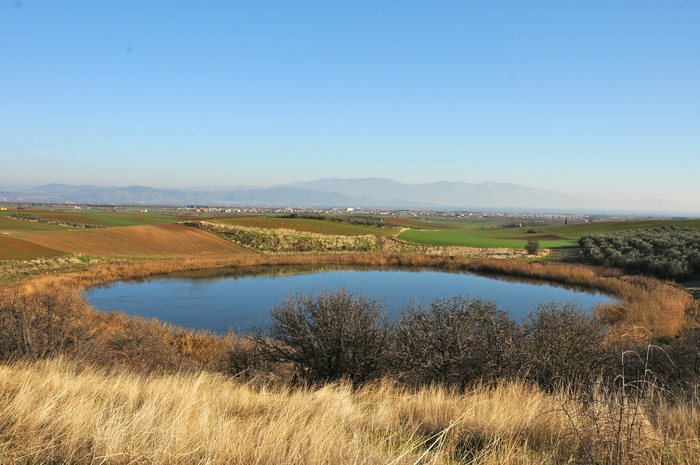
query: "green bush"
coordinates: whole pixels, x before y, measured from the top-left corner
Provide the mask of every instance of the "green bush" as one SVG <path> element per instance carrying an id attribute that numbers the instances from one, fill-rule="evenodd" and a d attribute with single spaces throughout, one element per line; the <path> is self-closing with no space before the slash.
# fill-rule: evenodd
<path id="1" fill-rule="evenodd" d="M 540 245 L 539 241 L 535 240 L 528 240 L 525 246 L 525 249 L 529 255 L 536 255 L 539 253 L 540 249 Z"/>

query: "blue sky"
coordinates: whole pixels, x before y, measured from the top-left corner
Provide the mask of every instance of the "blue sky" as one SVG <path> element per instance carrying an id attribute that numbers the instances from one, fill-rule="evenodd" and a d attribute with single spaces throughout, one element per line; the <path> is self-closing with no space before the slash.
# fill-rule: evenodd
<path id="1" fill-rule="evenodd" d="M 527 2 L 413 1 L 324 2 L 134 1 L 0 0 L 0 186 L 41 184 L 51 182 L 155 186 L 264 185 L 326 177 L 386 177 L 407 182 L 446 180 L 509 182 L 586 196 L 628 199 L 662 198 L 692 206 L 700 197 L 700 1 Z"/>

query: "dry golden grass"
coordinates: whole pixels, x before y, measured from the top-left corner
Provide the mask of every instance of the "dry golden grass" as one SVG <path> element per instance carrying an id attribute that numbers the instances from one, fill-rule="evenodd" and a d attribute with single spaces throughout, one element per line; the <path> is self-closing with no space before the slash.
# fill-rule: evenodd
<path id="1" fill-rule="evenodd" d="M 147 226 L 128 226 L 87 230 L 38 232 L 26 233 L 21 236 L 22 240 L 36 245 L 63 252 L 106 257 L 146 257 L 219 256 L 228 256 L 252 252 L 207 232 L 179 225 L 149 225 Z"/>
<path id="2" fill-rule="evenodd" d="M 88 360 L 111 369 L 85 368 L 62 359 L 0 366 L 0 464 L 78 463 L 153 464 L 225 463 L 292 464 L 340 463 L 535 464 L 572 462 L 595 463 L 655 464 L 700 464 L 700 411 L 693 402 L 681 404 L 650 403 L 637 407 L 602 397 L 593 415 L 569 392 L 547 393 L 524 383 L 511 382 L 489 387 L 479 385 L 463 393 L 435 387 L 413 390 L 385 381 L 354 391 L 347 385 L 330 385 L 314 390 L 267 385 L 255 380 L 245 383 L 200 368 L 221 369 L 233 340 L 171 327 L 118 314 L 108 315 L 86 309 L 70 314 L 69 333 L 56 333 L 54 321 L 26 306 L 29 321 L 20 327 L 32 329 L 33 344 L 72 337 L 81 343 L 68 346 L 77 360 Z M 620 303 L 600 310 L 600 316 L 613 324 L 612 336 L 646 324 L 656 335 L 677 332 L 685 323 L 685 312 L 693 303 L 688 294 L 675 286 L 648 278 L 622 277 L 591 267 L 498 260 L 481 260 L 401 254 L 347 254 L 266 256 L 244 254 L 236 256 L 133 262 L 94 266 L 90 270 L 5 285 L 0 295 L 14 297 L 71 294 L 84 287 L 122 279 L 145 277 L 162 273 L 233 266 L 296 265 L 417 266 L 453 270 L 468 270 L 534 278 L 604 290 L 618 296 Z M 624 405 L 623 418 L 633 414 L 636 424 L 632 454 L 617 462 L 607 460 L 615 440 L 616 405 Z M 143 374 L 168 372 L 177 366 L 188 370 L 179 374 Z M 126 371 L 124 365 L 141 373 Z"/>
<path id="3" fill-rule="evenodd" d="M 0 464 L 76 463 L 141 464 L 347 464 L 352 463 L 375 464 L 523 464 L 564 463 L 573 458 L 586 460 L 560 394 L 548 394 L 528 385 L 515 382 L 490 387 L 478 386 L 461 393 L 438 388 L 405 389 L 386 381 L 354 391 L 347 385 L 330 385 L 316 389 L 261 387 L 206 372 L 145 377 L 120 370 L 111 372 L 78 366 L 58 360 L 0 366 Z M 645 446 L 628 463 L 651 464 L 690 464 L 699 461 L 698 410 L 661 406 L 652 411 L 637 412 L 647 428 L 634 438 Z M 579 417 L 574 405 L 568 413 Z"/>

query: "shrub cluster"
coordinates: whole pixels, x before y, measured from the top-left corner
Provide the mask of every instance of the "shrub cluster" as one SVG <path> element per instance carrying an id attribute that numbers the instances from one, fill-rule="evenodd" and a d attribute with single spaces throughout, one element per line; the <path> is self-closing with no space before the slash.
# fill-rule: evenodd
<path id="1" fill-rule="evenodd" d="M 630 273 L 643 273 L 667 279 L 683 279 L 700 272 L 700 229 L 670 226 L 650 229 L 631 230 L 627 231 L 587 236 L 581 238 L 579 242 L 583 259 L 591 263 L 621 268 Z"/>
<path id="2" fill-rule="evenodd" d="M 286 301 L 272 311 L 273 320 L 268 332 L 257 334 L 254 339 L 269 362 L 291 364 L 300 379 L 309 382 L 349 379 L 356 385 L 385 375 L 412 385 L 439 384 L 449 386 L 464 387 L 476 381 L 493 381 L 510 378 L 527 378 L 549 389 L 562 381 L 588 381 L 599 377 L 613 366 L 604 343 L 604 329 L 598 321 L 571 305 L 542 304 L 524 322 L 518 323 L 491 301 L 460 296 L 436 300 L 427 308 L 408 307 L 391 326 L 382 316 L 382 306 L 376 301 L 341 290 L 329 294 L 301 295 Z"/>
<path id="3" fill-rule="evenodd" d="M 329 294 L 301 295 L 286 301 L 272 311 L 273 320 L 268 332 L 256 334 L 253 340 L 257 351 L 252 363 L 259 367 L 264 359 L 266 370 L 283 365 L 292 368 L 297 379 L 312 383 L 348 379 L 356 385 L 387 376 L 412 386 L 437 385 L 463 388 L 475 382 L 491 382 L 507 379 L 526 379 L 548 390 L 563 385 L 591 386 L 602 380 L 614 381 L 625 363 L 628 377 L 646 377 L 652 372 L 664 386 L 679 388 L 680 393 L 692 392 L 700 383 L 700 330 L 687 329 L 674 338 L 663 338 L 650 342 L 609 340 L 602 322 L 572 304 L 541 303 L 523 322 L 517 322 L 491 301 L 460 296 L 436 300 L 427 308 L 406 308 L 392 325 L 382 317 L 382 307 L 379 302 L 341 290 Z"/>
<path id="4" fill-rule="evenodd" d="M 120 313 L 105 313 L 92 310 L 78 289 L 50 283 L 29 287 L 12 287 L 0 291 L 0 359 L 41 359 L 61 355 L 102 366 L 121 365 L 141 371 L 154 371 L 203 368 L 224 369 L 227 355 L 236 342 L 232 337 L 222 338 L 210 334 L 183 329 L 152 320 L 133 317 Z"/>
<path id="5" fill-rule="evenodd" d="M 535 240 L 528 240 L 525 246 L 525 249 L 529 255 L 535 255 L 539 254 L 540 249 L 540 245 L 539 241 Z"/>
<path id="6" fill-rule="evenodd" d="M 373 235 L 350 236 L 323 234 L 280 229 L 268 229 L 229 225 L 222 225 L 205 222 L 184 222 L 185 225 L 202 229 L 213 233 L 225 239 L 236 243 L 240 245 L 264 252 L 325 252 L 334 251 L 357 252 L 367 252 L 379 250 L 384 246 L 381 238 Z"/>
<path id="7" fill-rule="evenodd" d="M 601 322 L 570 305 L 542 304 L 522 322 L 516 321 L 490 301 L 460 296 L 437 300 L 425 308 L 407 307 L 391 325 L 383 316 L 383 307 L 380 302 L 344 291 L 295 296 L 272 309 L 272 323 L 267 331 L 244 338 L 199 333 L 118 313 L 104 313 L 91 310 L 77 289 L 48 284 L 42 286 L 9 288 L 0 292 L 0 359 L 45 358 L 61 355 L 102 366 L 123 365 L 140 371 L 196 369 L 211 369 L 249 378 L 293 380 L 308 383 L 348 380 L 357 386 L 382 377 L 390 377 L 410 386 L 439 385 L 462 388 L 476 382 L 493 382 L 506 379 L 527 379 L 547 389 L 563 384 L 589 385 L 592 381 L 620 373 L 620 353 L 643 353 L 637 357 L 627 356 L 629 375 L 644 375 L 650 370 L 658 375 L 666 385 L 679 387 L 681 392 L 691 392 L 700 382 L 700 330 L 686 330 L 678 336 L 653 341 L 658 349 L 648 356 L 643 355 L 646 346 L 611 344 Z"/>

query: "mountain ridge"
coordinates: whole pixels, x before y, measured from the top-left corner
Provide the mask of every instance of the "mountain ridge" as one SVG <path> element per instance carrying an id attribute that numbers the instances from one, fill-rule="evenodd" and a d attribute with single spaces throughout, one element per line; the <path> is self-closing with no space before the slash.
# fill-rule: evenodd
<path id="1" fill-rule="evenodd" d="M 173 188 L 162 188 L 139 185 L 123 186 L 99 186 L 87 184 L 77 185 L 54 183 L 18 190 L 3 189 L 0 185 L 0 199 L 9 202 L 24 202 L 85 203 L 115 205 L 204 205 L 270 207 L 324 207 L 450 209 L 554 210 L 558 211 L 635 210 L 620 202 L 616 203 L 603 199 L 593 199 L 509 183 L 488 181 L 477 183 L 443 180 L 426 183 L 405 183 L 386 178 L 322 178 L 313 180 L 268 186 Z M 656 211 L 682 211 L 680 207 L 659 200 L 652 202 Z M 651 205 L 647 199 L 643 205 Z"/>

